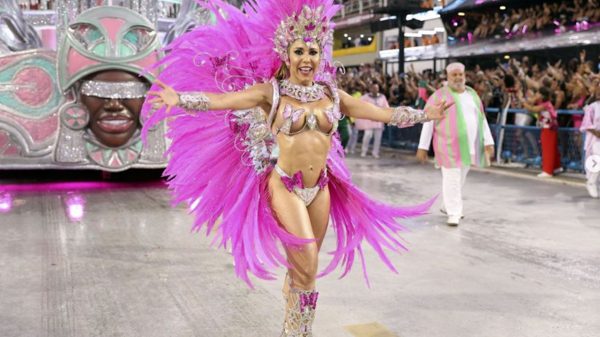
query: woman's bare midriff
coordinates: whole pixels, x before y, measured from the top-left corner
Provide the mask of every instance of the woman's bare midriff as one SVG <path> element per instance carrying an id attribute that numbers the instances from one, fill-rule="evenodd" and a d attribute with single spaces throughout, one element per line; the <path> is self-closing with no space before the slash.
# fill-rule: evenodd
<path id="1" fill-rule="evenodd" d="M 316 185 L 322 170 L 326 168 L 327 157 L 331 144 L 331 136 L 317 130 L 306 130 L 302 132 L 291 136 L 280 133 L 276 134 L 276 139 L 279 149 L 279 156 L 277 164 L 290 176 L 294 175 L 296 172 L 301 171 L 303 175 L 303 182 L 305 187 L 312 187 Z M 315 112 L 319 121 L 327 120 L 323 112 L 333 103 L 328 99 L 320 100 L 322 101 L 301 104 L 302 107 Z M 282 97 L 279 107 L 278 115 L 275 121 L 276 126 L 282 124 L 282 111 L 285 104 L 290 103 L 299 106 L 299 102 L 288 97 Z M 304 116 L 299 119 L 304 120 Z"/>
<path id="2" fill-rule="evenodd" d="M 288 136 L 281 134 L 277 135 L 277 140 L 279 147 L 279 152 L 278 165 L 290 176 L 299 171 L 303 173 L 303 182 L 305 187 L 312 187 L 316 185 L 322 170 L 325 169 L 331 140 L 329 136 L 318 131 L 311 130 L 292 136 Z"/>

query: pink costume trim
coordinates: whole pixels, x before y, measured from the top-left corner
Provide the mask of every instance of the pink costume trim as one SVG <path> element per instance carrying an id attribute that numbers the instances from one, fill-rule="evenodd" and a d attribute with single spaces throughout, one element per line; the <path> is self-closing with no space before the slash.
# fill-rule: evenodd
<path id="1" fill-rule="evenodd" d="M 316 309 L 317 302 L 319 294 L 320 293 L 312 291 L 314 292 L 302 292 L 299 294 L 300 306 L 300 310 L 303 311 L 307 308 L 309 308 L 313 310 L 317 310 Z"/>

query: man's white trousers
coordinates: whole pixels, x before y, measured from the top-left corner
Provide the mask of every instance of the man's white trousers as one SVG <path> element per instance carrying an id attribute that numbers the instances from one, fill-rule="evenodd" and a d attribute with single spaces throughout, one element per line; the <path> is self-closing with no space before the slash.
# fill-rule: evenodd
<path id="1" fill-rule="evenodd" d="M 441 167 L 442 177 L 442 186 L 443 204 L 448 216 L 460 217 L 463 216 L 463 207 L 462 190 L 470 167 L 452 168 L 447 168 Z"/>

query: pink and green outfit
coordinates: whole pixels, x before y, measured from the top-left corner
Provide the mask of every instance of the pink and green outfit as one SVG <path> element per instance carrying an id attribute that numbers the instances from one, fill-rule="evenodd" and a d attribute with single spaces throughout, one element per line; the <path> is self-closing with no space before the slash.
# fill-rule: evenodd
<path id="1" fill-rule="evenodd" d="M 467 86 L 467 91 L 472 97 L 477 108 L 477 136 L 475 134 L 474 153 L 471 153 L 466 122 L 462 104 L 456 92 L 446 86 L 434 92 L 427 104 L 434 104 L 442 100 L 446 100 L 446 102 L 454 102 L 451 108 L 446 111 L 447 117 L 441 121 L 434 122 L 433 143 L 436 161 L 439 166 L 448 168 L 465 167 L 473 165 L 481 167 L 489 166 L 484 154 L 485 143 L 484 138 L 485 132 L 483 127 L 488 127 L 485 118 L 483 105 L 477 93 L 471 88 Z"/>
<path id="2" fill-rule="evenodd" d="M 462 188 L 471 165 L 482 167 L 489 166 L 489 162 L 485 155 L 485 146 L 494 144 L 489 127 L 484 115 L 482 102 L 476 93 L 472 88 L 467 87 L 465 92 L 459 93 L 446 86 L 436 91 L 429 99 L 427 105 L 435 104 L 443 100 L 454 103 L 446 112 L 446 118 L 439 121 L 431 121 L 423 124 L 419 148 L 423 150 L 429 150 L 432 139 L 436 162 L 441 168 L 443 180 L 442 188 L 443 200 L 443 208 L 449 217 L 449 223 L 458 223 L 458 219 L 463 216 L 462 193 Z"/>

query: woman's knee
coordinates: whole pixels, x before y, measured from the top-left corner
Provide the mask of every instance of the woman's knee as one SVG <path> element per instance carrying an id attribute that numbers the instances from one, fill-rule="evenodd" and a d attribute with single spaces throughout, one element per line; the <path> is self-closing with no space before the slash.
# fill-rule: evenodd
<path id="1" fill-rule="evenodd" d="M 318 248 L 317 243 L 312 243 L 292 249 L 292 254 L 290 261 L 292 264 L 293 273 L 292 282 L 295 287 L 302 288 L 308 290 L 310 290 L 314 288 L 316 277 L 318 270 Z"/>

